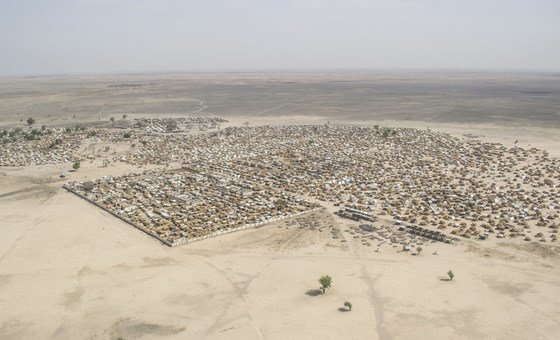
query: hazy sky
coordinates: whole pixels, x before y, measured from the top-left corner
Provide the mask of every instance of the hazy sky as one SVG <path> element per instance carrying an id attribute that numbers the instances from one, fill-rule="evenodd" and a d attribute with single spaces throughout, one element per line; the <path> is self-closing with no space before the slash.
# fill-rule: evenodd
<path id="1" fill-rule="evenodd" d="M 0 0 L 0 75 L 115 72 L 333 68 L 448 68 L 560 70 L 560 0 L 386 0 L 134 0 Z"/>

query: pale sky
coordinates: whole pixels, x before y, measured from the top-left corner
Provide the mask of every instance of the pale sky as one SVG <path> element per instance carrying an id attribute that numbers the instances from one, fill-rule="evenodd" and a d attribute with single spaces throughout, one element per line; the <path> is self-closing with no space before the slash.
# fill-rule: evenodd
<path id="1" fill-rule="evenodd" d="M 560 71 L 560 0 L 386 0 L 136 0 L 0 0 L 0 76 L 18 75 L 179 71 L 326 69 L 446 68 L 457 69 L 498 69 Z"/>

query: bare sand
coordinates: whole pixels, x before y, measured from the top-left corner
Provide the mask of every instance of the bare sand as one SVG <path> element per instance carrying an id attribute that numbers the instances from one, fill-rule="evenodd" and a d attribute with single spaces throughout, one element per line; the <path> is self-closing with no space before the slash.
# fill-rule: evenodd
<path id="1" fill-rule="evenodd" d="M 362 245 L 345 232 L 353 222 L 334 217 L 327 211 L 314 214 L 315 219 L 335 224 L 342 232 L 345 242 L 334 240 L 329 235 L 280 222 L 171 249 L 63 189 L 56 175 L 70 168 L 70 164 L 0 170 L 0 339 L 157 339 L 556 339 L 560 331 L 560 258 L 558 246 L 500 240 L 482 241 L 464 240 L 455 245 L 431 243 L 421 255 L 413 256 L 396 248 L 384 248 L 380 253 Z M 478 138 L 513 145 L 515 136 L 519 144 L 540 147 L 558 155 L 560 139 L 554 128 L 489 124 L 451 123 L 398 120 L 380 124 L 436 129 L 467 138 Z M 251 119 L 251 124 L 326 122 L 330 117 L 293 115 Z M 83 163 L 81 170 L 71 175 L 75 180 L 134 170 L 122 167 L 101 168 L 95 164 Z M 333 286 L 323 295 L 317 294 L 318 278 L 326 274 L 333 276 Z M 342 310 L 344 301 L 352 301 L 353 311 Z M 235 125 L 248 118 L 241 115 L 230 119 Z M 452 269 L 456 278 L 449 282 L 445 273 Z"/>

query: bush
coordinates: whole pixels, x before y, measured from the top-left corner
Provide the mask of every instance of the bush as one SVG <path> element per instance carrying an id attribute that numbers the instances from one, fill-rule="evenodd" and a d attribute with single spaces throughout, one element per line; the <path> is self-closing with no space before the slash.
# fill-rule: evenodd
<path id="1" fill-rule="evenodd" d="M 33 125 L 35 123 L 35 119 L 31 117 L 27 119 L 27 124 L 29 125 Z"/>
<path id="2" fill-rule="evenodd" d="M 127 133 L 124 133 L 123 137 L 127 139 L 131 137 L 131 133 L 129 132 L 125 132 Z"/>
<path id="3" fill-rule="evenodd" d="M 26 140 L 31 141 L 35 140 L 36 138 L 35 134 L 29 133 L 31 134 L 25 134 L 24 137 Z"/>
<path id="4" fill-rule="evenodd" d="M 79 169 L 81 164 L 80 165 L 80 161 L 75 161 L 72 167 L 73 167 L 74 170 L 78 170 Z"/>
<path id="5" fill-rule="evenodd" d="M 352 309 L 352 303 L 348 301 L 346 301 L 345 300 L 344 305 L 350 312 Z"/>

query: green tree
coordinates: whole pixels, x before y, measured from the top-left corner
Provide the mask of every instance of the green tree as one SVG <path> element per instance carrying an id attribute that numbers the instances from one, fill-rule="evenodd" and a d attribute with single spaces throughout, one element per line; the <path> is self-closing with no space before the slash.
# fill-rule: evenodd
<path id="1" fill-rule="evenodd" d="M 27 124 L 29 125 L 33 125 L 35 123 L 35 119 L 31 117 L 27 119 Z"/>
<path id="2" fill-rule="evenodd" d="M 79 169 L 81 164 L 80 165 L 80 161 L 75 161 L 72 167 L 73 167 L 74 170 L 78 170 Z"/>
<path id="3" fill-rule="evenodd" d="M 90 180 L 82 183 L 82 188 L 86 191 L 92 191 L 95 186 L 94 182 Z"/>
<path id="4" fill-rule="evenodd" d="M 350 312 L 352 309 L 352 303 L 348 301 L 346 301 L 345 300 L 344 305 Z"/>
<path id="5" fill-rule="evenodd" d="M 324 275 L 318 280 L 321 285 L 320 289 L 321 289 L 323 294 L 325 294 L 326 289 L 331 288 L 332 278 L 328 275 Z"/>
<path id="6" fill-rule="evenodd" d="M 419 246 L 415 249 L 417 250 L 417 254 L 420 255 L 421 251 L 422 253 L 423 248 Z"/>
<path id="7" fill-rule="evenodd" d="M 285 209 L 288 205 L 288 201 L 284 199 L 279 199 L 274 202 L 275 207 L 279 210 L 281 210 Z"/>
<path id="8" fill-rule="evenodd" d="M 454 276 L 454 274 L 452 270 L 449 270 L 447 273 L 448 277 L 449 275 L 450 280 L 453 280 Z"/>

